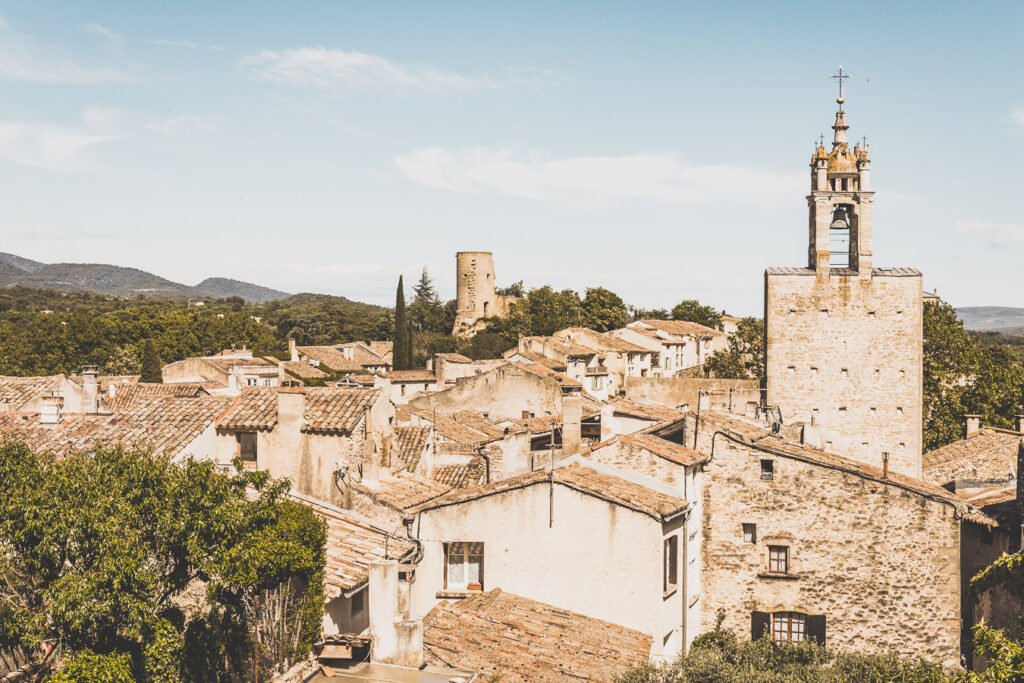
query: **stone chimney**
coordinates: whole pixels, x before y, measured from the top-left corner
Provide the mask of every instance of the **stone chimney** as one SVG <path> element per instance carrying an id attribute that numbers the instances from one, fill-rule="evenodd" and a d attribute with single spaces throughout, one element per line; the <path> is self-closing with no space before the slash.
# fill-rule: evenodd
<path id="1" fill-rule="evenodd" d="M 280 388 L 277 394 L 278 414 L 278 424 L 285 425 L 295 424 L 300 426 L 304 415 L 305 390 L 299 387 Z"/>
<path id="2" fill-rule="evenodd" d="M 698 391 L 698 405 L 700 410 L 711 410 L 711 405 L 710 392 L 702 391 Z"/>
<path id="3" fill-rule="evenodd" d="M 965 416 L 965 438 L 979 431 L 981 427 L 981 415 L 969 414 Z"/>
<path id="4" fill-rule="evenodd" d="M 107 393 L 108 399 L 112 399 L 116 397 L 117 393 L 117 382 L 112 380 L 108 386 Z"/>
<path id="5" fill-rule="evenodd" d="M 563 395 L 562 400 L 562 456 L 567 457 L 578 454 L 581 446 L 582 396 Z"/>
<path id="6" fill-rule="evenodd" d="M 82 396 L 82 413 L 94 414 L 99 412 L 99 395 L 98 376 L 99 374 L 97 366 L 85 366 L 81 374 L 83 383 Z"/>
<path id="7" fill-rule="evenodd" d="M 369 631 L 373 641 L 371 658 L 373 662 L 419 668 L 423 662 L 423 621 L 410 618 L 407 599 L 401 600 L 399 592 L 399 563 L 395 560 L 379 560 L 370 563 L 368 588 L 369 608 Z"/>
<path id="8" fill-rule="evenodd" d="M 820 430 L 820 426 L 814 422 L 813 417 L 810 423 L 803 423 L 801 431 L 801 444 L 820 450 L 822 447 L 822 443 Z"/>
<path id="9" fill-rule="evenodd" d="M 1014 431 L 1020 433 L 1024 433 L 1024 415 L 1014 415 Z"/>
<path id="10" fill-rule="evenodd" d="M 40 412 L 40 424 L 50 426 L 54 426 L 60 424 L 63 419 L 63 397 L 57 392 L 51 392 L 42 397 Z"/>
<path id="11" fill-rule="evenodd" d="M 288 340 L 288 348 L 290 356 L 290 361 L 295 362 L 299 360 L 295 339 L 290 337 Z"/>

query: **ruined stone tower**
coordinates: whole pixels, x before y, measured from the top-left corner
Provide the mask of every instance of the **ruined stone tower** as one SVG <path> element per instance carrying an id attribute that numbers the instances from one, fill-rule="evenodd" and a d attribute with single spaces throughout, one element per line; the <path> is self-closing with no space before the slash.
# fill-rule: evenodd
<path id="1" fill-rule="evenodd" d="M 841 87 L 831 152 L 820 143 L 812 154 L 810 175 L 808 268 L 767 268 L 765 275 L 765 304 L 767 403 L 779 407 L 785 423 L 817 423 L 822 448 L 881 468 L 887 455 L 890 470 L 916 477 L 920 477 L 922 437 L 922 354 L 923 340 L 921 272 L 913 268 L 873 268 L 871 240 L 873 192 L 869 183 L 870 159 L 866 145 L 849 148 Z"/>
<path id="2" fill-rule="evenodd" d="M 453 335 L 466 337 L 473 336 L 481 327 L 480 320 L 490 317 L 503 317 L 507 315 L 509 307 L 516 299 L 512 297 L 496 294 L 493 257 L 491 252 L 458 252 L 456 256 L 457 266 L 457 314 L 453 331 Z"/>

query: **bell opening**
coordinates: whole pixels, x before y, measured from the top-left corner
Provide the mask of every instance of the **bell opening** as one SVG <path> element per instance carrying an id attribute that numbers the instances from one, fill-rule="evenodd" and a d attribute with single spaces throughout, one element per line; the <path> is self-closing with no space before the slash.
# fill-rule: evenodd
<path id="1" fill-rule="evenodd" d="M 834 211 L 829 231 L 829 265 L 833 268 L 850 268 L 850 222 L 848 208 L 844 205 L 837 205 Z"/>

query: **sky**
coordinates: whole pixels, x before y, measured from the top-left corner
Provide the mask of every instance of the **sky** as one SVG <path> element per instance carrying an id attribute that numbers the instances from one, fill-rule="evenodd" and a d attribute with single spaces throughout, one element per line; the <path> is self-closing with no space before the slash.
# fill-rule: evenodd
<path id="1" fill-rule="evenodd" d="M 498 284 L 611 289 L 636 307 L 669 307 L 691 297 L 739 315 L 761 314 L 764 267 L 806 264 L 808 168 L 814 142 L 834 122 L 836 84 L 827 78 L 841 64 L 852 76 L 845 91 L 850 140 L 867 137 L 872 158 L 875 265 L 922 269 L 925 286 L 956 306 L 1024 304 L 1024 3 L 455 2 L 0 2 L 0 250 L 46 262 L 90 262 L 134 266 L 189 285 L 211 276 L 231 277 L 292 292 L 316 291 L 379 304 L 393 303 L 396 279 L 415 280 L 426 265 L 443 297 L 454 297 L 456 251 L 493 251 Z"/>

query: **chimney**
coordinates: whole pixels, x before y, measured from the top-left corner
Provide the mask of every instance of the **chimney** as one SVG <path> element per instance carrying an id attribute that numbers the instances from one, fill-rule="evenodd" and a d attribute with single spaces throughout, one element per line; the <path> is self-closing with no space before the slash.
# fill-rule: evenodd
<path id="1" fill-rule="evenodd" d="M 711 408 L 710 392 L 706 391 L 698 390 L 698 405 L 700 410 L 710 410 Z"/>
<path id="2" fill-rule="evenodd" d="M 63 419 L 63 397 L 57 392 L 51 392 L 42 397 L 39 422 L 43 425 L 53 426 L 61 423 Z"/>
<path id="3" fill-rule="evenodd" d="M 294 338 L 288 338 L 288 348 L 290 356 L 290 361 L 295 362 L 299 360 L 299 359 L 296 347 L 296 343 Z"/>
<path id="4" fill-rule="evenodd" d="M 566 457 L 579 454 L 581 442 L 582 396 L 563 395 L 562 400 L 562 456 Z"/>
<path id="5" fill-rule="evenodd" d="M 801 444 L 819 450 L 822 448 L 822 444 L 820 430 L 820 426 L 814 422 L 812 417 L 811 423 L 803 423 L 801 431 Z"/>
<path id="6" fill-rule="evenodd" d="M 94 414 L 98 412 L 98 403 L 99 399 L 98 390 L 98 370 L 97 366 L 85 366 L 82 371 L 83 388 L 82 391 L 82 413 Z"/>
<path id="7" fill-rule="evenodd" d="M 969 414 L 965 416 L 965 438 L 979 431 L 981 427 L 981 415 Z"/>
<path id="8" fill-rule="evenodd" d="M 1014 431 L 1020 433 L 1024 433 L 1024 415 L 1014 415 Z"/>
<path id="9" fill-rule="evenodd" d="M 117 389 L 117 381 L 112 381 L 108 386 L 107 394 L 109 399 L 112 399 L 116 397 Z"/>
<path id="10" fill-rule="evenodd" d="M 883 475 L 886 479 L 889 477 L 889 452 L 882 452 L 883 468 Z"/>
<path id="11" fill-rule="evenodd" d="M 369 631 L 373 640 L 372 662 L 419 668 L 423 662 L 423 621 L 416 619 L 411 619 L 408 612 L 408 600 L 402 601 L 399 595 L 399 563 L 395 560 L 379 560 L 370 563 L 368 587 L 369 609 Z"/>
<path id="12" fill-rule="evenodd" d="M 744 414 L 747 418 L 756 419 L 758 414 L 758 405 L 759 405 L 757 401 L 747 401 L 745 406 L 745 410 Z"/>
<path id="13" fill-rule="evenodd" d="M 304 415 L 305 391 L 302 387 L 290 387 L 279 389 L 277 395 L 277 418 L 279 424 L 286 425 L 294 423 L 300 426 Z"/>

